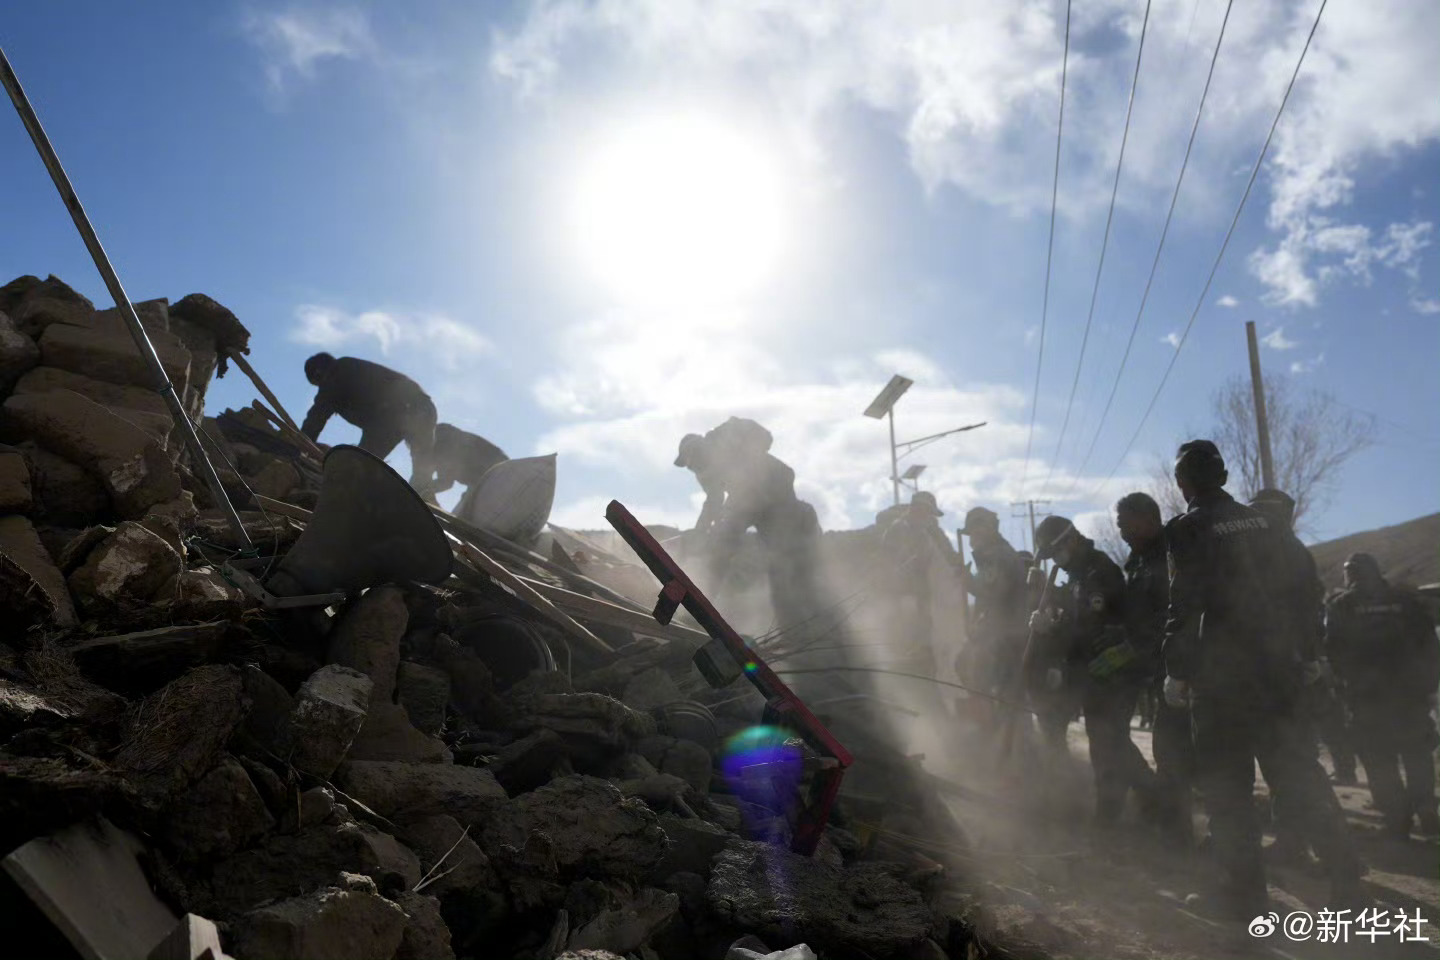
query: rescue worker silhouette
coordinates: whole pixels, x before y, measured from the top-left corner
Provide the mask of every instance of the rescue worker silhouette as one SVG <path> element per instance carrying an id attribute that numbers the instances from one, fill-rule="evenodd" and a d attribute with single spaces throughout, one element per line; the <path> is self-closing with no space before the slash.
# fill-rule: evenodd
<path id="1" fill-rule="evenodd" d="M 955 549 L 939 526 L 938 518 L 944 515 L 933 494 L 927 491 L 916 491 L 907 507 L 885 530 L 882 539 L 883 547 L 896 565 L 896 591 L 899 597 L 912 600 L 915 608 L 913 623 L 914 640 L 926 648 L 926 654 L 922 659 L 928 664 L 935 662 L 929 653 L 935 644 L 933 615 L 934 603 L 932 577 L 938 561 L 944 565 L 947 578 L 958 563 Z"/>
<path id="2" fill-rule="evenodd" d="M 403 440 L 407 446 L 412 462 L 411 486 L 428 499 L 433 499 L 435 429 L 437 416 L 433 402 L 415 381 L 397 371 L 363 359 L 347 357 L 338 358 L 322 351 L 307 359 L 304 368 L 307 380 L 318 389 L 315 399 L 302 424 L 301 433 L 316 442 L 327 423 L 334 414 L 362 430 L 359 447 L 384 460 Z"/>
<path id="3" fill-rule="evenodd" d="M 475 487 L 490 468 L 509 459 L 503 450 L 486 439 L 445 422 L 435 426 L 434 460 L 437 476 L 433 492 L 438 493 L 451 489 L 457 482 L 469 488 Z"/>
<path id="4" fill-rule="evenodd" d="M 1156 776 L 1130 737 L 1130 722 L 1147 669 L 1142 655 L 1128 639 L 1125 627 L 1126 579 L 1118 566 L 1064 517 L 1047 516 L 1035 530 L 1036 559 L 1052 559 L 1068 574 L 1058 607 L 1032 614 L 1034 640 L 1046 654 L 1047 689 L 1054 690 L 1068 684 L 1080 701 L 1094 778 L 1096 822 L 1104 827 L 1118 822 L 1129 790 L 1135 790 L 1147 815 L 1155 808 Z"/>
<path id="5" fill-rule="evenodd" d="M 1137 678 L 1151 690 L 1153 703 L 1152 746 L 1156 777 L 1156 820 L 1161 833 L 1178 851 L 1189 852 L 1194 846 L 1192 791 L 1194 760 L 1188 707 L 1165 704 L 1162 692 L 1164 673 L 1161 654 L 1169 597 L 1169 575 L 1161 511 L 1155 500 L 1144 492 L 1133 492 L 1121 498 L 1115 505 L 1116 525 L 1123 540 L 1131 549 L 1124 566 L 1126 585 L 1126 622 L 1129 641 L 1137 652 Z"/>
<path id="6" fill-rule="evenodd" d="M 1361 868 L 1338 804 L 1313 752 L 1306 752 L 1295 717 L 1302 684 L 1302 652 L 1282 606 L 1287 568 L 1283 544 L 1264 515 L 1235 501 L 1223 488 L 1229 478 L 1222 455 L 1212 441 L 1195 439 L 1179 447 L 1173 473 L 1189 509 L 1166 524 L 1165 535 L 1172 575 L 1164 647 L 1166 672 L 1164 694 L 1171 706 L 1191 705 L 1197 782 L 1210 816 L 1213 853 L 1224 874 L 1212 909 L 1234 920 L 1249 920 L 1269 909 L 1259 821 L 1253 798 L 1256 760 L 1276 795 L 1289 794 L 1308 840 L 1320 851 L 1330 874 L 1332 908 L 1354 908 L 1365 901 L 1360 884 Z"/>
<path id="7" fill-rule="evenodd" d="M 972 636 L 967 640 L 975 653 L 975 679 L 983 690 L 994 696 L 1018 700 L 1023 694 L 1020 672 L 1026 636 L 1026 625 L 1029 612 L 1026 562 L 1000 532 L 998 515 L 978 505 L 968 510 L 960 534 L 969 539 L 975 570 L 960 567 L 961 584 L 975 599 L 975 614 L 970 626 Z"/>
<path id="8" fill-rule="evenodd" d="M 1344 690 L 1352 712 L 1356 751 L 1365 771 L 1375 805 L 1383 814 L 1387 832 L 1398 838 L 1408 837 L 1417 821 L 1421 834 L 1440 834 L 1436 803 L 1434 753 L 1438 740 L 1430 710 L 1434 708 L 1440 679 L 1440 645 L 1431 622 L 1415 595 L 1389 585 L 1371 554 L 1355 553 L 1344 562 L 1345 589 L 1329 602 L 1326 613 L 1327 640 L 1336 672 L 1344 681 Z"/>
<path id="9" fill-rule="evenodd" d="M 705 494 L 705 500 L 695 526 L 696 532 L 702 535 L 710 533 L 722 514 L 727 494 L 727 465 L 748 462 L 768 452 L 773 442 L 770 432 L 753 420 L 731 416 L 726 422 L 702 435 L 691 433 L 682 437 L 674 466 L 691 469 Z"/>

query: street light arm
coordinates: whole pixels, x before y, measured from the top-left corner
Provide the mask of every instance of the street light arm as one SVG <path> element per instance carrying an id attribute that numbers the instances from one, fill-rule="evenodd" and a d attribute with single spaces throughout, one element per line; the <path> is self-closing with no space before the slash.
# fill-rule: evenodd
<path id="1" fill-rule="evenodd" d="M 985 426 L 989 422 L 982 422 L 960 427 L 908 441 L 899 442 L 895 445 L 897 450 L 903 450 L 900 456 L 904 456 L 914 452 L 921 445 L 960 432 L 964 432 Z"/>

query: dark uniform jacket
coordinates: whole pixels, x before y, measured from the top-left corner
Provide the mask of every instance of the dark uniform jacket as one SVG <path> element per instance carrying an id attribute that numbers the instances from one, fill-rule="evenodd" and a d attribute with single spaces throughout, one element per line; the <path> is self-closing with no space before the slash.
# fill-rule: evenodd
<path id="1" fill-rule="evenodd" d="M 1351 587 L 1331 599 L 1326 611 L 1326 642 L 1335 672 L 1344 682 L 1347 697 L 1353 700 L 1384 698 L 1411 701 L 1434 694 L 1440 681 L 1440 645 L 1428 617 L 1415 597 L 1386 583 L 1373 592 Z"/>
<path id="2" fill-rule="evenodd" d="M 1074 568 L 1066 571 L 1069 580 L 1060 591 L 1058 604 L 1063 614 L 1062 624 L 1043 643 L 1047 665 L 1069 664 L 1072 676 L 1080 674 L 1101 651 L 1124 641 L 1126 584 L 1124 575 L 1118 565 L 1089 541 L 1084 539 L 1083 551 Z"/>
<path id="3" fill-rule="evenodd" d="M 927 578 L 937 556 L 953 565 L 957 560 L 955 548 L 933 517 L 926 515 L 918 516 L 910 509 L 886 527 L 882 540 L 884 547 L 902 569 L 902 578 L 919 577 Z"/>
<path id="4" fill-rule="evenodd" d="M 1163 679 L 1162 650 L 1169 603 L 1169 580 L 1168 561 L 1164 537 L 1158 535 L 1151 543 L 1139 549 L 1132 549 L 1124 567 L 1126 583 L 1126 624 L 1129 641 L 1139 656 L 1136 672 Z"/>
<path id="5" fill-rule="evenodd" d="M 1236 502 L 1227 492 L 1220 490 L 1196 496 L 1186 513 L 1171 520 L 1164 529 L 1171 570 L 1169 605 L 1163 654 L 1168 675 L 1190 683 L 1195 696 L 1250 702 L 1258 706 L 1281 707 L 1292 703 L 1299 683 L 1299 655 L 1288 632 L 1276 629 L 1274 578 L 1283 565 L 1279 541 L 1266 518 L 1256 510 Z"/>
<path id="6" fill-rule="evenodd" d="M 999 537 L 996 542 L 973 550 L 976 573 L 966 579 L 966 587 L 976 598 L 976 632 L 988 638 L 1024 637 L 1029 610 L 1026 567 L 1024 561 L 1008 542 Z"/>
<path id="7" fill-rule="evenodd" d="M 1283 562 L 1277 587 L 1277 601 L 1280 606 L 1281 629 L 1288 630 L 1301 661 L 1316 661 L 1322 656 L 1324 644 L 1324 589 L 1313 555 L 1289 527 L 1282 527 L 1276 531 Z"/>
<path id="8" fill-rule="evenodd" d="M 437 493 L 450 489 L 456 482 L 472 485 L 477 483 L 489 468 L 509 459 L 503 450 L 481 436 L 455 428 L 447 431 L 437 430 L 434 453 L 437 471 L 437 484 L 433 491 Z"/>
<path id="9" fill-rule="evenodd" d="M 350 423 L 363 430 L 391 427 L 403 423 L 411 411 L 431 404 L 431 400 L 414 380 L 385 366 L 357 358 L 343 357 L 337 359 L 320 385 L 315 400 L 302 425 L 302 432 L 312 440 L 317 439 L 330 417 L 337 414 Z"/>

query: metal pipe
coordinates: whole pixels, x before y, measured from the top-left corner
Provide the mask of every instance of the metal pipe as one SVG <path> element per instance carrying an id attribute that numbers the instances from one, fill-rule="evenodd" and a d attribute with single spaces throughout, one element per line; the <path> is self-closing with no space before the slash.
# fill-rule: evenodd
<path id="1" fill-rule="evenodd" d="M 0 47 L 0 79 L 43 161 L 87 248 L 155 381 L 154 388 L 165 400 L 170 411 L 202 473 L 213 498 L 224 514 L 238 542 L 249 549 L 253 544 L 230 500 L 188 416 L 106 254 L 43 128 L 5 54 Z"/>
<path id="2" fill-rule="evenodd" d="M 895 435 L 893 404 L 888 413 L 890 445 L 892 464 L 892 477 L 894 503 L 897 507 L 900 503 L 900 487 L 898 475 L 898 458 Z"/>

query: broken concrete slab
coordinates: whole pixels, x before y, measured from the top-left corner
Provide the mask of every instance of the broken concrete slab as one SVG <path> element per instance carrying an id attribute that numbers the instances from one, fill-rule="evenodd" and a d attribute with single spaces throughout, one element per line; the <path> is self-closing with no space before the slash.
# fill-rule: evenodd
<path id="1" fill-rule="evenodd" d="M 49 450 L 87 469 L 102 482 L 118 515 L 128 518 L 143 517 L 149 507 L 176 499 L 182 490 L 180 479 L 164 450 L 146 432 L 119 418 L 104 407 L 72 391 L 62 390 L 40 395 L 12 396 L 3 403 L 5 422 Z"/>
<path id="2" fill-rule="evenodd" d="M 550 729 L 566 738 L 615 750 L 621 749 L 631 742 L 656 733 L 652 717 L 636 712 L 614 698 L 598 693 L 547 693 L 521 699 L 520 706 L 526 711 L 513 722 L 514 729 L 525 732 L 538 728 Z"/>
<path id="3" fill-rule="evenodd" d="M 521 850 L 531 834 L 543 833 L 553 841 L 557 867 L 562 874 L 639 879 L 647 875 L 664 856 L 668 842 L 654 812 L 637 800 L 624 798 L 613 784 L 594 777 L 572 774 L 503 804 L 482 827 L 481 845 L 493 858 L 502 845 Z"/>
<path id="4" fill-rule="evenodd" d="M 299 689 L 284 738 L 285 754 L 296 769 L 323 779 L 329 779 L 344 758 L 364 722 L 373 686 L 371 679 L 358 671 L 336 664 L 327 664 L 315 672 Z"/>
<path id="5" fill-rule="evenodd" d="M 399 905 L 380 896 L 368 878 L 344 874 L 341 884 L 255 910 L 239 920 L 234 927 L 234 951 L 239 960 L 267 960 L 284 956 L 310 960 L 356 960 L 360 958 L 393 958 L 402 940 L 407 917 Z"/>
<path id="6" fill-rule="evenodd" d="M 68 627 L 78 622 L 74 603 L 65 580 L 28 519 L 21 515 L 0 516 L 0 611 L 13 623 L 24 625 L 39 622 Z"/>
<path id="7" fill-rule="evenodd" d="M 843 948 L 893 960 L 910 957 L 935 928 L 935 917 L 920 893 L 894 874 L 894 865 L 867 862 L 842 870 L 764 843 L 733 841 L 716 861 L 707 890 L 708 905 L 721 922 L 784 942 L 799 939 L 822 950 Z"/>
<path id="8" fill-rule="evenodd" d="M 162 396 L 152 389 L 123 385 L 95 379 L 82 373 L 46 366 L 35 366 L 18 379 L 12 392 L 17 395 L 42 394 L 65 390 L 77 393 L 108 408 L 144 413 L 170 421 L 169 408 Z"/>
<path id="9" fill-rule="evenodd" d="M 195 861 L 227 857 L 257 841 L 275 827 L 275 822 L 248 773 L 234 758 L 225 757 L 193 787 L 166 808 L 162 817 L 164 838 L 169 847 L 183 860 Z"/>
<path id="10" fill-rule="evenodd" d="M 675 919 L 679 911 L 679 897 L 675 894 L 647 888 L 640 891 L 634 899 L 617 909 L 603 911 L 571 933 L 567 945 L 568 950 L 587 950 L 604 949 L 620 954 L 627 954 L 637 949 L 656 935 Z"/>
<path id="11" fill-rule="evenodd" d="M 0 445 L 0 513 L 25 513 L 32 507 L 34 499 L 29 467 L 23 453 L 17 448 Z"/>
<path id="12" fill-rule="evenodd" d="M 31 440 L 16 445 L 26 458 L 33 498 L 32 514 L 50 523 L 65 526 L 87 526 L 110 510 L 110 498 L 99 478 L 61 456 L 40 447 Z"/>
<path id="13" fill-rule="evenodd" d="M 352 760 L 399 761 L 414 763 L 448 763 L 454 758 L 443 742 L 420 732 L 410 722 L 403 708 L 393 702 L 372 703 L 363 724 L 351 745 L 347 757 Z"/>
<path id="14" fill-rule="evenodd" d="M 225 665 L 206 665 L 190 671 L 145 699 L 134 713 L 114 764 L 156 799 L 166 799 L 187 788 L 215 765 L 221 752 L 243 718 L 246 708 L 239 670 Z"/>
<path id="15" fill-rule="evenodd" d="M 0 849 L 9 849 L 36 836 L 64 828 L 107 809 L 123 809 L 128 801 L 129 787 L 120 776 L 108 770 L 100 770 L 77 760 L 0 754 Z"/>
<path id="16" fill-rule="evenodd" d="M 407 921 L 401 942 L 393 960 L 454 960 L 455 954 L 451 945 L 451 933 L 442 916 L 439 901 L 434 897 L 406 891 L 396 897 L 396 901 L 405 912 Z"/>
<path id="17" fill-rule="evenodd" d="M 660 815 L 659 822 L 671 844 L 655 872 L 654 879 L 663 880 L 676 873 L 686 872 L 709 878 L 714 860 L 728 845 L 734 837 L 729 831 L 704 819 L 683 817 L 665 813 Z"/>
<path id="18" fill-rule="evenodd" d="M 88 557 L 90 552 L 114 532 L 116 528 L 112 526 L 97 525 L 85 528 L 67 539 L 58 553 L 52 552 L 62 573 L 69 577 Z"/>
<path id="19" fill-rule="evenodd" d="M 806 944 L 798 944 L 784 950 L 759 952 L 761 951 L 749 948 L 742 942 L 745 938 L 741 941 L 737 941 L 726 954 L 725 960 L 817 960 L 817 954 Z"/>
<path id="20" fill-rule="evenodd" d="M 247 473 L 246 484 L 255 494 L 277 500 L 288 501 L 296 490 L 300 489 L 303 483 L 300 472 L 293 464 L 274 457 L 259 471 Z"/>
<path id="21" fill-rule="evenodd" d="M 170 934 L 151 951 L 146 960 L 231 960 L 223 950 L 218 929 L 214 922 L 191 913 L 182 917 Z"/>
<path id="22" fill-rule="evenodd" d="M 662 705 L 683 699 L 683 694 L 677 685 L 667 672 L 657 667 L 654 667 L 636 674 L 626 685 L 620 699 L 628 707 L 642 713 L 648 713 L 653 709 Z"/>
<path id="23" fill-rule="evenodd" d="M 369 676 L 374 684 L 372 699 L 376 702 L 389 702 L 393 699 L 400 656 L 400 642 L 405 633 L 409 618 L 403 590 L 396 586 L 386 585 L 370 589 L 346 607 L 329 633 L 329 662 L 352 668 Z"/>
<path id="24" fill-rule="evenodd" d="M 398 816 L 416 818 L 439 814 L 450 814 L 463 824 L 474 824 L 483 819 L 506 800 L 506 794 L 492 774 L 482 769 L 445 764 L 413 764 L 390 761 L 354 761 L 345 763 L 336 773 L 336 784 L 344 791 L 362 801 L 382 816 L 394 819 Z"/>
<path id="25" fill-rule="evenodd" d="M 444 727 L 446 706 L 449 700 L 451 682 L 448 674 L 441 669 L 412 661 L 401 661 L 397 674 L 397 686 L 398 702 L 405 710 L 411 723 L 423 733 L 433 736 L 438 735 Z"/>
<path id="26" fill-rule="evenodd" d="M 698 793 L 707 793 L 710 788 L 713 770 L 713 760 L 711 754 L 694 741 L 656 737 L 644 739 L 636 749 L 655 765 L 659 772 L 676 776 L 684 780 Z"/>
<path id="27" fill-rule="evenodd" d="M 566 745 L 560 735 L 549 729 L 541 729 L 500 749 L 494 760 L 486 767 L 511 796 L 516 796 L 548 783 L 557 762 L 566 755 Z"/>
<path id="28" fill-rule="evenodd" d="M 40 351 L 33 339 L 21 331 L 15 322 L 4 312 L 0 310 L 0 392 L 9 391 L 20 377 L 39 363 Z"/>
<path id="29" fill-rule="evenodd" d="M 117 526 L 116 531 L 90 551 L 85 561 L 68 577 L 69 587 L 84 611 L 93 614 L 126 604 L 149 604 L 164 583 L 183 572 L 183 560 L 170 543 L 138 521 L 124 521 Z"/>
<path id="30" fill-rule="evenodd" d="M 231 919 L 261 901 L 304 895 L 331 882 L 337 873 L 343 871 L 367 876 L 383 890 L 411 889 L 421 878 L 418 858 L 394 838 L 366 824 L 352 821 L 308 827 L 294 834 L 273 834 L 258 845 L 215 864 L 210 885 L 210 901 L 206 907 L 222 920 Z"/>
<path id="31" fill-rule="evenodd" d="M 99 817 L 27 843 L 8 855 L 2 863 L 6 871 L 86 960 L 108 960 L 115 957 L 144 957 L 172 931 L 177 919 L 152 891 L 136 857 L 146 849 L 138 839 Z"/>
<path id="32" fill-rule="evenodd" d="M 124 693 L 149 692 L 213 658 L 221 651 L 228 626 L 224 622 L 181 625 L 118 635 L 93 637 L 65 647 L 83 673 L 93 678 L 103 678 L 107 684 Z"/>
<path id="33" fill-rule="evenodd" d="M 207 566 L 184 570 L 161 585 L 154 595 L 155 601 L 183 609 L 186 617 L 227 618 L 236 614 L 250 601 L 242 591 L 228 582 L 219 571 Z"/>

